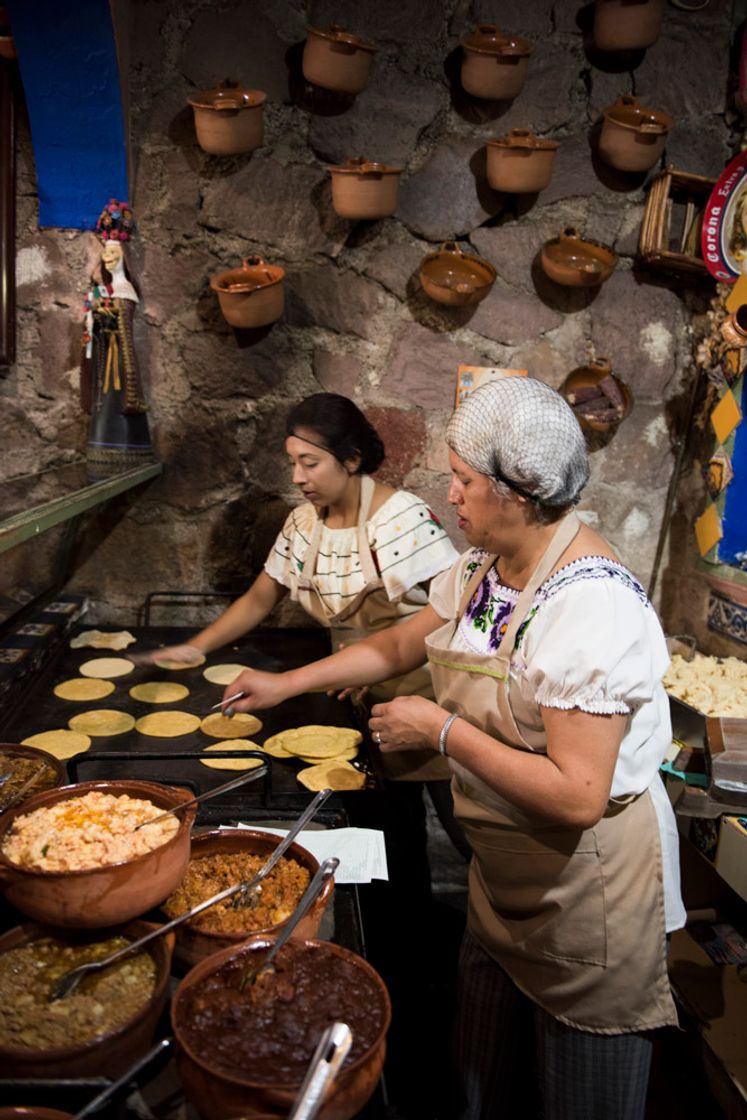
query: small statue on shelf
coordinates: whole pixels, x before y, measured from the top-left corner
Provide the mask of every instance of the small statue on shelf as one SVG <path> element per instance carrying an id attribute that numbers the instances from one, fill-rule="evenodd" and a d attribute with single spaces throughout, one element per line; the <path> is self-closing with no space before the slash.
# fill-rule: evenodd
<path id="1" fill-rule="evenodd" d="M 91 417 L 87 453 L 90 474 L 95 478 L 104 478 L 153 460 L 142 383 L 133 346 L 133 319 L 139 297 L 127 265 L 126 246 L 134 231 L 134 217 L 128 205 L 112 200 L 103 211 L 95 226 L 103 245 L 100 261 L 91 277 L 92 285 L 84 301 L 85 319 L 81 368 L 81 405 Z"/>

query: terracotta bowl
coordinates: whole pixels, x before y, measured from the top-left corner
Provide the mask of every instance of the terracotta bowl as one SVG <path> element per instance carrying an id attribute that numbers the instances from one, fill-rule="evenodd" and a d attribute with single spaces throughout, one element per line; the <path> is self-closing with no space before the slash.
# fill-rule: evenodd
<path id="1" fill-rule="evenodd" d="M 280 266 L 269 264 L 259 257 L 244 259 L 241 267 L 223 272 L 211 278 L 210 286 L 217 293 L 222 313 L 229 324 L 239 328 L 255 328 L 271 324 L 281 317 L 284 307 L 283 279 L 286 271 Z"/>
<path id="2" fill-rule="evenodd" d="M 588 365 L 576 368 L 569 373 L 559 390 L 561 394 L 571 406 L 581 427 L 588 431 L 606 432 L 613 431 L 629 414 L 633 405 L 633 396 L 628 386 L 622 379 L 612 372 L 610 363 L 605 357 L 592 360 Z M 584 401 L 579 399 L 579 390 L 583 395 L 585 390 L 596 390 L 600 383 L 611 378 L 621 399 L 620 411 L 612 420 L 606 420 L 584 413 Z"/>
<path id="3" fill-rule="evenodd" d="M 0 820 L 0 885 L 4 890 L 7 901 L 30 918 L 49 925 L 66 928 L 98 928 L 120 924 L 140 915 L 162 902 L 181 880 L 189 859 L 190 831 L 196 812 L 196 806 L 183 810 L 178 830 L 166 843 L 132 860 L 96 868 L 74 871 L 57 872 L 22 868 L 10 862 L 2 854 L 4 839 L 16 817 L 92 791 L 147 799 L 163 810 L 172 809 L 193 797 L 190 791 L 139 780 L 93 781 L 66 786 L 36 795 L 21 806 L 6 813 Z"/>
<path id="4" fill-rule="evenodd" d="M 0 1046 L 0 1077 L 31 1078 L 79 1078 L 95 1076 L 115 1077 L 121 1075 L 143 1055 L 151 1045 L 168 996 L 173 938 L 167 935 L 152 941 L 146 948 L 156 963 L 156 985 L 150 1000 L 134 1016 L 114 1030 L 84 1043 L 62 1048 L 34 1050 L 28 1048 Z M 10 930 L 0 937 L 0 954 L 46 935 L 64 938 L 60 931 L 29 923 Z M 150 923 L 135 921 L 116 931 L 106 930 L 105 939 L 115 933 L 122 933 L 134 940 L 153 929 Z M 80 940 L 74 933 L 70 940 Z"/>
<path id="5" fill-rule="evenodd" d="M 674 123 L 670 115 L 658 110 L 641 106 L 637 98 L 624 94 L 604 111 L 604 119 L 599 138 L 599 155 L 610 166 L 626 172 L 643 172 L 655 165 L 663 153 L 668 134 Z"/>
<path id="6" fill-rule="evenodd" d="M 375 220 L 391 216 L 397 209 L 399 181 L 402 169 L 388 166 L 382 163 L 369 161 L 361 157 L 348 160 L 345 164 L 328 168 L 331 175 L 333 208 L 340 217 L 355 220 Z"/>
<path id="7" fill-rule="evenodd" d="M 494 24 L 483 24 L 461 39 L 462 52 L 461 81 L 464 91 L 475 97 L 492 100 L 512 100 L 519 94 L 526 80 L 529 57 L 534 48 L 532 43 L 519 37 L 503 34 Z"/>
<path id="8" fill-rule="evenodd" d="M 323 29 L 309 28 L 302 58 L 302 69 L 304 77 L 308 82 L 336 92 L 355 95 L 360 92 L 367 83 L 372 59 L 377 50 L 375 46 L 335 24 Z"/>
<path id="9" fill-rule="evenodd" d="M 496 280 L 496 270 L 489 262 L 478 256 L 465 253 L 453 241 L 442 244 L 439 251 L 427 255 L 422 261 L 420 267 L 420 282 L 427 295 L 437 302 L 451 306 L 465 306 L 479 303 L 488 293 Z"/>
<path id="10" fill-rule="evenodd" d="M 255 953 L 262 957 L 272 942 L 265 938 L 255 938 L 239 949 L 225 950 L 201 962 L 182 981 L 172 1001 L 171 1016 L 173 1032 L 177 1041 L 177 1063 L 186 1096 L 205 1120 L 222 1120 L 226 1117 L 260 1113 L 285 1117 L 290 1111 L 304 1076 L 292 1084 L 252 1080 L 250 1073 L 239 1079 L 219 1070 L 213 1062 L 192 1050 L 186 1032 L 189 1026 L 186 1009 L 195 989 L 203 989 L 208 979 L 224 965 L 237 957 L 251 959 Z M 382 980 L 366 961 L 350 951 L 330 942 L 292 939 L 277 955 L 280 962 L 289 950 L 295 953 L 323 953 L 329 963 L 329 955 L 350 965 L 376 989 L 382 1023 L 369 1047 L 342 1068 L 329 1095 L 318 1113 L 319 1120 L 349 1120 L 358 1114 L 375 1090 L 383 1066 L 391 1009 L 388 993 Z M 310 1043 L 308 1061 L 312 1055 L 316 1040 L 304 1040 Z M 324 997 L 320 986 L 319 999 Z"/>
<path id="11" fill-rule="evenodd" d="M 43 777 L 42 785 L 38 788 L 31 787 L 18 804 L 22 804 L 37 793 L 48 789 L 61 787 L 67 778 L 64 764 L 46 752 L 35 748 L 18 744 L 0 743 L 0 753 L 19 758 L 29 759 L 41 766 L 45 764 L 47 769 Z M 3 805 L 3 797 L 6 787 L 0 785 L 0 813 L 4 812 Z M 0 769 L 4 768 L 0 764 Z M 12 800 L 12 796 L 8 799 Z"/>
<path id="12" fill-rule="evenodd" d="M 551 178 L 555 156 L 559 142 L 537 137 L 531 130 L 514 128 L 506 136 L 487 140 L 487 176 L 489 184 L 493 189 L 508 193 L 523 193 L 538 192 L 546 188 Z"/>
<path id="13" fill-rule="evenodd" d="M 267 95 L 260 90 L 244 89 L 232 84 L 211 90 L 201 91 L 188 98 L 188 102 L 193 108 L 197 140 L 204 151 L 216 155 L 230 155 L 250 152 L 262 145 L 263 139 L 263 106 Z"/>
<path id="14" fill-rule="evenodd" d="M 644 49 L 652 45 L 658 38 L 660 33 L 664 7 L 664 0 L 637 0 L 631 4 L 630 0 L 595 0 L 593 41 L 599 50 L 614 51 Z"/>
<path id="15" fill-rule="evenodd" d="M 569 227 L 562 231 L 557 238 L 547 241 L 542 248 L 541 257 L 542 268 L 547 276 L 558 284 L 575 287 L 591 287 L 600 285 L 609 278 L 617 263 L 617 255 L 608 247 L 596 241 L 582 239 L 575 229 Z"/>
<path id="16" fill-rule="evenodd" d="M 283 924 L 267 929 L 257 930 L 249 928 L 240 933 L 228 933 L 214 932 L 188 923 L 176 929 L 175 961 L 184 968 L 190 968 L 205 958 L 223 949 L 235 948 L 250 936 L 270 936 L 281 928 Z M 191 858 L 221 853 L 226 854 L 239 852 L 257 854 L 265 861 L 277 846 L 280 838 L 272 834 L 250 829 L 224 829 L 193 834 L 191 846 Z M 334 890 L 334 880 L 332 877 L 325 885 L 320 895 L 300 923 L 294 936 L 301 938 L 313 938 L 318 932 L 322 918 Z M 293 843 L 286 854 L 308 870 L 312 879 L 320 865 L 315 857 L 299 844 Z"/>

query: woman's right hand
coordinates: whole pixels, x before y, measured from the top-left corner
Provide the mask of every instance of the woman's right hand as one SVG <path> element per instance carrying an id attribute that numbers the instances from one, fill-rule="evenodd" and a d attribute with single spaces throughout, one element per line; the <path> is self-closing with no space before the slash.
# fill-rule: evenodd
<path id="1" fill-rule="evenodd" d="M 235 701 L 224 709 L 225 713 L 254 711 L 275 706 L 292 695 L 285 679 L 286 673 L 271 673 L 246 669 L 224 690 L 223 703 L 241 690 L 243 697 Z"/>
<path id="2" fill-rule="evenodd" d="M 158 661 L 171 661 L 186 665 L 203 662 L 205 657 L 203 651 L 194 646 L 186 644 L 176 645 L 177 646 L 159 648 L 142 653 L 124 654 L 137 665 L 144 666 L 151 665 Z"/>

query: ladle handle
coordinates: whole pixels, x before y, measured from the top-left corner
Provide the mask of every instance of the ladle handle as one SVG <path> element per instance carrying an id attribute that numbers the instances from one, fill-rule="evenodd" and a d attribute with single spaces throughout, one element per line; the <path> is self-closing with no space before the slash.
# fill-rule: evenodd
<path id="1" fill-rule="evenodd" d="M 119 1078 L 101 1092 L 82 1109 L 74 1115 L 73 1120 L 82 1120 L 98 1111 L 105 1102 L 121 1088 L 128 1084 L 136 1074 L 159 1054 L 171 1045 L 172 1038 L 163 1038 L 137 1061 Z"/>
<path id="2" fill-rule="evenodd" d="M 313 1120 L 324 1100 L 330 1085 L 334 1079 L 348 1054 L 352 1041 L 352 1034 L 348 1025 L 342 1022 L 334 1022 L 323 1032 L 310 1064 L 305 1078 L 289 1116 L 287 1120 Z"/>
<path id="3" fill-rule="evenodd" d="M 257 780 L 265 775 L 268 769 L 267 765 L 263 764 L 248 774 L 242 775 L 222 785 L 198 795 L 153 818 L 143 822 L 135 827 L 134 831 L 154 823 L 183 809 L 210 799 L 222 793 Z"/>
<path id="4" fill-rule="evenodd" d="M 332 789 L 325 789 L 318 792 L 284 838 L 280 842 L 261 869 L 248 884 L 244 884 L 244 893 L 262 881 L 273 869 L 304 827 L 314 816 L 331 794 Z M 239 896 L 237 902 L 242 901 Z"/>
<path id="5" fill-rule="evenodd" d="M 307 888 L 298 905 L 274 942 L 261 967 L 264 968 L 271 963 L 274 958 L 292 934 L 296 927 L 315 901 L 325 884 L 334 874 L 340 862 L 337 857 L 330 857 L 321 865 Z"/>

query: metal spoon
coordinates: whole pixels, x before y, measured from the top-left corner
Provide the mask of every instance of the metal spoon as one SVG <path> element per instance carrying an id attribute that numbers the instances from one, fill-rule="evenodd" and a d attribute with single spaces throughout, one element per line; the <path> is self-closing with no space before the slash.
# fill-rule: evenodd
<path id="1" fill-rule="evenodd" d="M 331 794 L 331 789 L 326 789 L 317 793 L 315 797 L 272 853 L 264 865 L 251 881 L 235 898 L 233 904 L 234 909 L 251 904 L 254 897 L 254 890 L 271 871 L 305 825 L 309 822 Z"/>
<path id="2" fill-rule="evenodd" d="M 242 775 L 224 784 L 190 799 L 136 826 L 132 831 L 137 831 L 146 826 L 154 823 L 195 804 L 200 803 L 222 793 L 257 780 L 268 772 L 268 767 L 265 763 L 248 774 Z"/>
<path id="3" fill-rule="evenodd" d="M 332 856 L 322 864 L 309 885 L 293 913 L 273 943 L 262 964 L 256 967 L 247 966 L 239 984 L 239 990 L 243 991 L 247 985 L 256 983 L 261 974 L 268 972 L 274 972 L 273 960 L 289 938 L 300 921 L 305 915 L 321 891 L 328 879 L 332 877 L 340 862 L 338 858 Z"/>
<path id="4" fill-rule="evenodd" d="M 108 1086 L 83 1108 L 74 1115 L 73 1120 L 83 1120 L 98 1111 L 119 1089 L 128 1084 L 137 1073 L 160 1053 L 171 1045 L 173 1039 L 165 1038 L 161 1040 L 136 1062 L 118 1079 Z"/>
<path id="5" fill-rule="evenodd" d="M 305 1078 L 290 1114 L 287 1120 L 313 1120 L 324 1100 L 331 1084 L 343 1063 L 352 1045 L 352 1034 L 348 1025 L 342 1022 L 335 1022 L 328 1027 L 322 1035 L 313 1056 Z"/>

